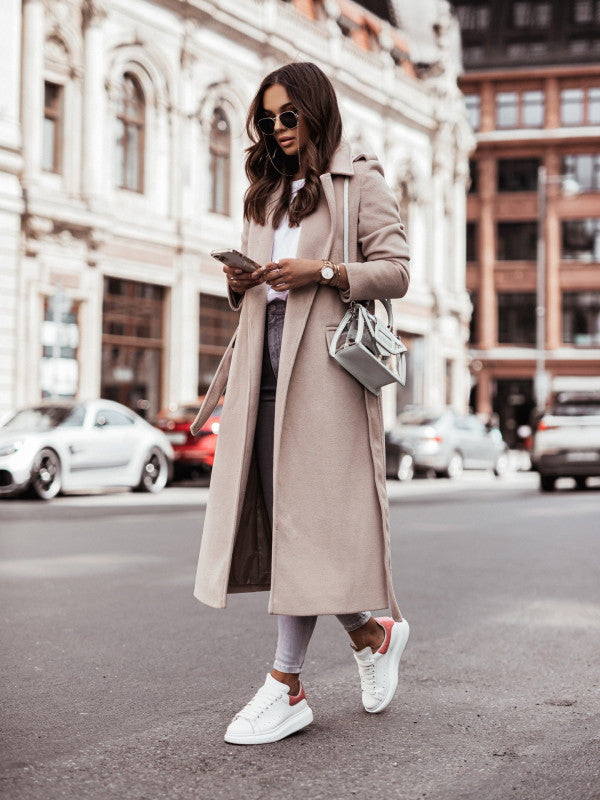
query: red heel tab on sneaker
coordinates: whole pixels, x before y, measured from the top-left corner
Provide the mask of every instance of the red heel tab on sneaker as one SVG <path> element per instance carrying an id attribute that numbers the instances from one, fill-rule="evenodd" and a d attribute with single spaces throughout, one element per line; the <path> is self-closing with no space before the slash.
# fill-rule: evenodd
<path id="1" fill-rule="evenodd" d="M 297 696 L 289 697 L 289 705 L 292 706 L 297 704 L 302 700 L 306 700 L 306 696 L 304 688 L 301 683 L 301 689 Z"/>
<path id="2" fill-rule="evenodd" d="M 376 621 L 384 628 L 385 632 L 385 636 L 384 641 L 382 645 L 377 652 L 381 654 L 387 653 L 391 639 L 391 632 L 394 625 L 394 619 L 385 617 L 383 618 L 376 618 Z"/>

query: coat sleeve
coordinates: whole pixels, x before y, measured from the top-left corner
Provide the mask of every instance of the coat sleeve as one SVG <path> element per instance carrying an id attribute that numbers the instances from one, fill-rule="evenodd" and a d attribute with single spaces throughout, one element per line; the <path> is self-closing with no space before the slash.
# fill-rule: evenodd
<path id="1" fill-rule="evenodd" d="M 232 310 L 236 311 L 240 311 L 243 303 L 244 295 L 243 293 L 238 293 L 231 290 L 229 284 L 227 284 L 227 296 L 229 304 Z M 244 220 L 241 242 L 241 251 L 243 254 L 247 254 L 247 249 L 249 234 L 249 220 Z"/>
<path id="2" fill-rule="evenodd" d="M 409 283 L 409 252 L 404 228 L 399 215 L 397 201 L 385 180 L 382 166 L 376 158 L 370 158 L 365 162 L 354 163 L 356 168 L 360 165 L 360 192 L 357 236 L 364 261 L 345 264 L 350 288 L 339 293 L 344 302 L 402 297 L 406 294 Z"/>

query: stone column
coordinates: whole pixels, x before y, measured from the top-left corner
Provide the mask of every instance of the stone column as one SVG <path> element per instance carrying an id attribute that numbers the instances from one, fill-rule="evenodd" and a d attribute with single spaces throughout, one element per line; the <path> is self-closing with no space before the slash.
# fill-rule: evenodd
<path id="1" fill-rule="evenodd" d="M 84 65 L 83 119 L 83 169 L 82 191 L 91 208 L 99 207 L 104 191 L 104 178 L 108 154 L 103 152 L 106 111 L 105 68 L 105 47 L 103 27 L 106 11 L 104 4 L 98 0 L 85 0 L 82 10 L 82 20 L 85 46 Z"/>
<path id="2" fill-rule="evenodd" d="M 23 0 L 23 50 L 22 73 L 22 118 L 23 136 L 24 182 L 27 189 L 38 176 L 41 170 L 44 105 L 44 56 L 45 34 L 44 6 L 42 0 Z"/>
<path id="3" fill-rule="evenodd" d="M 2 343 L 0 354 L 0 413 L 14 408 L 22 402 L 22 390 L 23 374 L 26 369 L 21 353 L 22 340 L 20 327 L 25 324 L 26 315 L 22 313 L 20 254 L 21 217 L 23 210 L 22 192 L 19 177 L 22 171 L 20 116 L 21 17 L 21 0 L 4 0 L 0 4 L 0 27 L 3 43 L 0 49 L 0 73 L 3 77 L 2 91 L 0 95 L 0 285 L 2 289 L 0 299 L 0 336 Z"/>

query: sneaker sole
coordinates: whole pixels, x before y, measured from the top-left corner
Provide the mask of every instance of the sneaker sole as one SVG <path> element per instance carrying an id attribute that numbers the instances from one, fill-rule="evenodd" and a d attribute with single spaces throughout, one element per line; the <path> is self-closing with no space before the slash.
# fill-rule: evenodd
<path id="1" fill-rule="evenodd" d="M 405 619 L 406 627 L 401 626 L 401 630 L 398 630 L 395 626 L 392 630 L 391 639 L 388 652 L 391 652 L 395 663 L 392 673 L 392 679 L 385 696 L 381 702 L 373 708 L 364 708 L 367 712 L 372 714 L 379 713 L 385 709 L 390 703 L 395 693 L 398 683 L 398 670 L 400 661 L 409 637 L 410 629 L 407 621 Z"/>
<path id="2" fill-rule="evenodd" d="M 257 733 L 245 734 L 225 733 L 224 740 L 229 743 L 247 745 L 273 743 L 286 737 L 309 725 L 313 720 L 313 713 L 310 707 L 306 704 L 299 712 L 288 718 L 273 730 L 268 733 Z"/>

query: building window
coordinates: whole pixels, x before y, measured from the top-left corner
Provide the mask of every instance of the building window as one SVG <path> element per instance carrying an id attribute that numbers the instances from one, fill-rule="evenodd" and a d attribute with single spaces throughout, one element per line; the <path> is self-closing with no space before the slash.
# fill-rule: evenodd
<path id="1" fill-rule="evenodd" d="M 496 96 L 496 123 L 498 128 L 516 128 L 518 124 L 518 95 L 514 92 L 499 92 Z"/>
<path id="2" fill-rule="evenodd" d="M 498 260 L 535 260 L 537 252 L 537 222 L 498 222 L 498 252 L 497 256 Z"/>
<path id="3" fill-rule="evenodd" d="M 600 23 L 600 0 L 575 0 L 573 8 L 573 21 L 578 24 Z"/>
<path id="4" fill-rule="evenodd" d="M 476 194 L 478 191 L 478 161 L 471 159 L 469 161 L 469 183 L 468 194 Z"/>
<path id="5" fill-rule="evenodd" d="M 537 191 L 537 174 L 540 163 L 539 159 L 499 159 L 497 167 L 497 186 L 499 192 Z"/>
<path id="6" fill-rule="evenodd" d="M 587 120 L 588 124 L 593 125 L 600 124 L 600 87 L 595 87 L 588 90 L 588 105 L 587 112 L 588 110 Z"/>
<path id="7" fill-rule="evenodd" d="M 477 333 L 478 325 L 478 293 L 475 291 L 469 291 L 469 296 L 472 306 L 472 311 L 469 323 L 469 343 L 473 348 L 478 342 L 478 337 Z"/>
<path id="8" fill-rule="evenodd" d="M 537 91 L 525 91 L 522 95 L 522 118 L 521 122 L 523 127 L 542 127 L 544 123 L 545 103 L 544 92 L 535 90 Z"/>
<path id="9" fill-rule="evenodd" d="M 574 89 L 563 89 L 561 92 L 561 123 L 564 125 L 580 125 L 583 121 L 583 105 L 584 93 L 582 89 L 572 88 Z"/>
<path id="10" fill-rule="evenodd" d="M 498 343 L 503 344 L 515 344 L 524 345 L 535 344 L 536 338 L 536 296 L 534 292 L 525 292 L 521 293 L 511 292 L 498 292 Z"/>
<path id="11" fill-rule="evenodd" d="M 117 162 L 117 185 L 121 188 L 139 192 L 143 191 L 144 145 L 145 133 L 145 102 L 142 90 L 136 78 L 130 74 L 125 74 L 121 82 L 117 116 L 117 135 L 116 140 Z"/>
<path id="12" fill-rule="evenodd" d="M 562 161 L 562 176 L 574 179 L 578 185 L 580 190 L 586 192 L 596 192 L 600 191 L 600 155 L 592 154 L 582 154 L 565 156 Z"/>
<path id="13" fill-rule="evenodd" d="M 213 115 L 210 137 L 210 208 L 212 212 L 226 215 L 230 214 L 229 199 L 230 177 L 231 133 L 228 120 L 222 109 L 216 108 Z"/>
<path id="14" fill-rule="evenodd" d="M 584 218 L 586 219 L 562 220 L 562 258 L 587 262 L 600 262 L 600 218 Z"/>
<path id="15" fill-rule="evenodd" d="M 200 294 L 199 303 L 199 311 L 200 319 L 198 389 L 198 396 L 205 394 L 228 344 L 239 322 L 239 315 L 231 310 L 226 298 L 206 294 Z"/>
<path id="16" fill-rule="evenodd" d="M 469 262 L 477 260 L 477 225 L 473 222 L 467 222 L 466 229 L 466 260 Z"/>
<path id="17" fill-rule="evenodd" d="M 471 6 L 465 5 L 460 5 L 456 7 L 456 12 L 459 23 L 462 30 L 477 31 L 486 31 L 490 22 L 490 8 L 484 5 L 475 5 Z"/>
<path id="18" fill-rule="evenodd" d="M 61 160 L 62 144 L 63 102 L 63 86 L 49 82 L 44 82 L 44 113 L 43 136 L 42 168 L 46 171 L 57 173 L 61 172 L 62 166 Z"/>
<path id="19" fill-rule="evenodd" d="M 161 383 L 161 367 L 163 358 L 164 340 L 163 312 L 165 291 L 163 287 L 152 284 L 109 277 L 104 277 L 102 341 L 101 396 L 121 403 L 148 418 L 155 417 L 160 407 Z"/>
<path id="20" fill-rule="evenodd" d="M 513 2 L 512 11 L 512 23 L 514 28 L 546 28 L 550 27 L 552 16 L 552 4 L 549 2 L 520 2 Z"/>
<path id="21" fill-rule="evenodd" d="M 44 320 L 42 326 L 42 354 L 40 380 L 42 397 L 75 397 L 78 390 L 79 377 L 78 364 L 79 326 L 78 322 L 79 304 L 75 304 L 60 289 L 55 294 L 45 299 L 44 308 Z"/>
<path id="22" fill-rule="evenodd" d="M 583 346 L 600 345 L 600 292 L 596 291 L 586 292 L 564 292 L 562 298 L 563 342 Z"/>
<path id="23" fill-rule="evenodd" d="M 479 95 L 469 94 L 465 96 L 465 103 L 468 120 L 473 130 L 476 131 L 480 129 L 480 99 Z"/>

